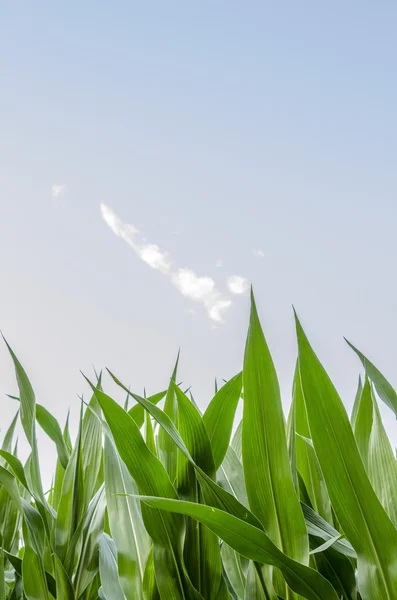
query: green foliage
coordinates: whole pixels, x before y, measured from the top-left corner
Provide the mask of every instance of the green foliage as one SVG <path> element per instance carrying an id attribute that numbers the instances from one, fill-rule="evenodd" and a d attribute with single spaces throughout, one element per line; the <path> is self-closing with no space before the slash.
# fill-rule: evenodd
<path id="1" fill-rule="evenodd" d="M 252 294 L 251 313 L 242 371 L 218 388 L 203 414 L 177 383 L 178 357 L 167 389 L 147 397 L 132 392 L 109 371 L 109 375 L 127 396 L 123 407 L 105 393 L 101 374 L 94 383 L 86 379 L 92 396 L 87 405 L 82 402 L 78 434 L 72 444 L 68 421 L 63 429 L 48 409 L 38 404 L 27 374 L 7 343 L 17 376 L 19 410 L 4 436 L 0 452 L 0 600 L 302 600 L 397 600 L 397 461 L 381 419 L 379 399 L 397 414 L 397 395 L 389 381 L 359 350 L 351 346 L 365 368 L 365 378 L 360 378 L 351 419 L 297 319 L 298 360 L 293 380 L 291 406 L 287 422 L 283 413 L 277 375 Z M 51 491 L 44 494 L 36 433 L 37 423 L 54 444 L 57 460 Z M 31 452 L 24 465 L 18 456 L 14 436 L 18 417 Z M 242 404 L 243 419 L 236 424 L 237 405 Z"/>

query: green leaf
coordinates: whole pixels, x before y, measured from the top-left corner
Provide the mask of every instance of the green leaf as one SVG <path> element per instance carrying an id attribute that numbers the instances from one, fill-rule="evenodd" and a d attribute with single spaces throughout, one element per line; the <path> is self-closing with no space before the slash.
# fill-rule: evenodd
<path id="1" fill-rule="evenodd" d="M 222 543 L 221 553 L 223 566 L 228 580 L 238 600 L 244 600 L 244 596 L 246 583 L 246 578 L 241 563 L 242 557 L 226 543 Z"/>
<path id="2" fill-rule="evenodd" d="M 140 403 L 157 419 L 164 431 L 182 452 L 182 456 L 178 456 L 178 491 L 186 498 L 200 500 L 200 494 L 193 469 L 197 470 L 200 477 L 204 477 L 210 481 L 215 477 L 215 469 L 210 442 L 201 416 L 196 408 L 183 392 L 175 385 L 175 395 L 178 405 L 178 420 L 179 432 L 167 414 L 144 398 L 131 394 Z M 184 555 L 188 572 L 194 585 L 208 598 L 217 598 L 221 571 L 220 566 L 220 554 L 218 542 L 210 532 L 204 531 L 188 522 L 187 525 L 185 545 L 186 551 Z M 114 381 L 127 392 L 127 388 L 111 373 L 109 372 Z"/>
<path id="3" fill-rule="evenodd" d="M 82 414 L 80 414 L 80 420 L 77 440 L 62 481 L 62 488 L 54 530 L 53 537 L 53 546 L 56 553 L 59 557 L 66 568 L 67 573 L 71 578 L 72 574 L 71 568 L 66 567 L 65 559 L 72 539 L 83 515 L 84 506 L 83 502 L 84 494 L 84 480 L 82 462 Z"/>
<path id="4" fill-rule="evenodd" d="M 102 426 L 94 413 L 100 410 L 98 402 L 94 393 L 87 408 L 85 412 L 82 424 L 82 468 L 84 475 L 84 501 L 83 510 L 85 510 L 92 498 L 96 490 L 102 457 L 102 436 L 103 438 Z M 98 388 L 101 389 L 101 376 L 97 383 Z"/>
<path id="5" fill-rule="evenodd" d="M 202 417 L 194 406 L 184 393 L 174 384 L 175 397 L 177 401 L 179 414 L 178 425 L 179 431 L 184 442 L 195 464 L 207 474 L 210 478 L 215 479 L 215 467 L 210 440 Z"/>
<path id="6" fill-rule="evenodd" d="M 50 600 L 45 574 L 42 561 L 32 548 L 26 546 L 24 553 L 22 564 L 22 573 L 23 587 L 27 600 Z"/>
<path id="7" fill-rule="evenodd" d="M 114 382 L 125 391 L 127 391 L 142 407 L 144 409 L 160 424 L 163 430 L 174 444 L 189 460 L 194 461 L 186 447 L 182 438 L 176 426 L 169 416 L 157 406 L 149 401 L 151 400 L 139 396 L 131 392 L 122 384 L 112 372 L 108 371 Z"/>
<path id="8" fill-rule="evenodd" d="M 35 417 L 36 413 L 35 398 L 34 392 L 28 377 L 22 366 L 7 341 L 3 338 L 12 358 L 14 365 L 16 377 L 20 395 L 20 412 L 21 422 L 27 438 L 31 446 L 33 445 L 35 436 L 34 429 Z"/>
<path id="9" fill-rule="evenodd" d="M 29 463 L 29 473 L 26 474 L 31 491 L 38 503 L 38 507 L 41 513 L 48 531 L 51 529 L 53 515 L 44 495 L 40 471 L 36 433 L 35 427 L 36 411 L 36 402 L 34 392 L 28 377 L 20 362 L 6 340 L 5 341 L 13 361 L 19 390 L 21 422 L 32 451 Z"/>
<path id="10" fill-rule="evenodd" d="M 326 541 L 340 536 L 340 532 L 339 532 L 319 515 L 310 507 L 301 502 L 302 509 L 309 534 L 317 538 L 320 538 Z M 333 549 L 348 557 L 357 558 L 356 552 L 349 542 L 344 538 L 333 543 Z"/>
<path id="11" fill-rule="evenodd" d="M 177 449 L 174 444 L 165 433 L 163 430 L 160 430 L 158 436 L 158 446 L 159 458 L 164 465 L 169 475 L 171 482 L 174 483 L 176 478 L 177 468 Z M 177 422 L 177 405 L 174 384 L 176 381 L 176 377 L 179 359 L 179 351 L 167 392 L 164 407 L 164 412 L 175 425 Z"/>
<path id="12" fill-rule="evenodd" d="M 296 462 L 299 473 L 303 480 L 313 509 L 327 521 L 332 523 L 332 514 L 331 505 L 324 478 L 312 443 L 310 439 L 310 431 L 306 409 L 301 384 L 298 364 L 297 368 L 294 378 L 294 400 L 296 419 Z"/>
<path id="13" fill-rule="evenodd" d="M 65 474 L 65 470 L 61 464 L 58 456 L 55 473 L 55 479 L 53 487 L 53 493 L 51 499 L 51 504 L 58 513 L 59 505 L 62 493 L 63 482 Z M 69 453 L 69 455 L 73 451 L 70 439 L 69 430 L 69 412 L 67 418 L 62 435 Z"/>
<path id="14" fill-rule="evenodd" d="M 397 549 L 397 532 L 376 496 L 364 468 L 344 406 L 328 376 L 311 347 L 297 318 L 296 320 L 299 354 L 299 362 L 303 393 L 308 414 L 311 436 L 324 476 L 335 514 L 345 534 L 357 552 L 359 589 L 363 600 L 386 599 L 391 600 L 397 598 L 395 556 Z"/>
<path id="15" fill-rule="evenodd" d="M 354 431 L 356 419 L 362 391 L 363 386 L 362 385 L 361 375 L 360 374 L 358 381 L 358 385 L 356 394 L 353 406 L 351 417 L 351 424 Z"/>
<path id="16" fill-rule="evenodd" d="M 206 503 L 223 509 L 240 518 L 245 518 L 252 524 L 258 527 L 262 527 L 260 521 L 244 506 L 233 496 L 216 484 L 200 467 L 196 465 L 179 432 L 168 416 L 158 407 L 149 402 L 144 398 L 135 395 L 131 393 L 131 395 L 141 403 L 144 407 L 156 420 L 182 453 L 189 461 L 195 469 L 204 495 Z M 115 376 L 109 372 L 116 383 L 127 391 L 127 390 Z"/>
<path id="17" fill-rule="evenodd" d="M 103 534 L 100 539 L 99 548 L 99 565 L 102 587 L 105 597 L 109 600 L 127 600 L 120 584 L 117 565 L 117 552 L 116 547 L 112 539 L 107 534 Z"/>
<path id="18" fill-rule="evenodd" d="M 371 389 L 371 398 L 373 405 L 373 423 L 369 442 L 368 455 L 368 474 L 374 489 L 381 503 L 394 525 L 397 526 L 397 464 L 394 453 L 384 428 L 376 399 Z"/>
<path id="19" fill-rule="evenodd" d="M 310 555 L 316 554 L 322 552 L 326 550 L 336 543 L 342 536 L 343 538 L 342 534 L 338 534 L 314 549 L 310 553 Z"/>
<path id="20" fill-rule="evenodd" d="M 4 553 L 3 549 L 0 549 L 0 600 L 6 600 L 6 590 L 5 573 L 4 564 L 5 560 Z"/>
<path id="21" fill-rule="evenodd" d="M 93 389 L 112 433 L 119 454 L 137 485 L 140 493 L 176 498 L 176 492 L 163 465 L 148 449 L 134 420 L 113 400 L 98 389 Z M 173 515 L 164 514 L 146 508 L 142 512 L 146 528 L 154 543 L 153 553 L 157 583 L 162 597 L 172 599 L 190 599 L 189 593 L 194 598 L 200 598 L 194 592 L 191 582 L 187 577 L 183 566 L 181 542 L 184 526 L 183 520 Z"/>
<path id="22" fill-rule="evenodd" d="M 203 416 L 203 421 L 209 436 L 216 469 L 218 469 L 223 461 L 229 445 L 236 409 L 241 396 L 242 384 L 242 373 L 239 373 L 225 384 L 215 395 L 209 404 Z"/>
<path id="23" fill-rule="evenodd" d="M 28 491 L 29 489 L 28 484 L 26 480 L 24 469 L 22 464 L 18 458 L 12 454 L 4 450 L 0 450 L 0 455 L 9 466 L 12 470 L 14 474 L 17 478 Z"/>
<path id="24" fill-rule="evenodd" d="M 132 417 L 139 428 L 143 427 L 144 421 L 144 414 L 145 412 L 143 407 L 138 403 L 131 408 L 127 413 Z M 151 402 L 156 405 L 164 398 L 167 393 L 167 389 L 148 397 L 147 400 Z M 127 397 L 134 397 L 134 394 L 130 394 L 128 391 Z"/>
<path id="25" fill-rule="evenodd" d="M 265 564 L 270 564 L 280 569 L 289 585 L 294 591 L 310 600 L 337 600 L 337 596 L 332 587 L 318 572 L 292 559 L 279 550 L 266 534 L 261 530 L 225 512 L 212 507 L 173 499 L 150 497 L 141 497 L 142 501 L 152 507 L 187 515 L 198 520 L 206 525 L 217 535 L 238 552 L 247 558 Z"/>
<path id="26" fill-rule="evenodd" d="M 351 560 L 337 552 L 333 546 L 320 553 L 314 554 L 315 563 L 318 570 L 333 586 L 341 600 L 357 600 L 356 574 L 355 573 L 356 565 L 352 564 Z"/>
<path id="27" fill-rule="evenodd" d="M 9 600 L 24 600 L 24 598 L 22 586 L 22 577 L 19 575 L 15 574 L 15 583 L 13 589 L 9 598 Z"/>
<path id="28" fill-rule="evenodd" d="M 269 596 L 268 592 L 264 588 L 264 584 L 261 578 L 261 573 L 251 560 L 248 568 L 247 577 L 245 591 L 244 600 L 268 600 Z"/>
<path id="29" fill-rule="evenodd" d="M 155 578 L 154 562 L 153 557 L 153 553 L 151 549 L 146 563 L 143 584 L 144 600 L 159 600 L 160 598 Z"/>
<path id="30" fill-rule="evenodd" d="M 7 492 L 9 496 L 15 504 L 15 505 L 22 514 L 22 504 L 17 484 L 14 475 L 4 468 L 0 466 L 0 482 Z"/>
<path id="31" fill-rule="evenodd" d="M 64 469 L 66 469 L 69 459 L 69 453 L 67 448 L 58 422 L 52 414 L 43 406 L 36 404 L 36 420 L 45 432 L 56 445 L 59 459 Z"/>
<path id="32" fill-rule="evenodd" d="M 357 406 L 356 415 L 354 421 L 354 433 L 356 441 L 364 466 L 368 471 L 368 456 L 370 439 L 373 421 L 373 408 L 370 383 L 367 377 L 366 377 Z"/>
<path id="33" fill-rule="evenodd" d="M 225 579 L 223 577 L 220 582 L 219 588 L 217 594 L 217 600 L 233 600 L 228 590 Z"/>
<path id="34" fill-rule="evenodd" d="M 240 460 L 242 460 L 242 435 L 243 421 L 242 419 L 239 423 L 233 436 L 231 446 L 234 451 L 239 459 Z"/>
<path id="35" fill-rule="evenodd" d="M 368 360 L 364 354 L 363 354 L 356 348 L 345 338 L 347 343 L 358 356 L 369 378 L 373 383 L 378 394 L 381 399 L 395 414 L 397 417 L 397 394 L 392 386 L 372 362 Z"/>
<path id="36" fill-rule="evenodd" d="M 245 349 L 243 375 L 244 391 L 243 427 L 242 436 L 242 451 L 244 472 L 247 494 L 251 510 L 261 521 L 267 534 L 280 550 L 292 558 L 304 564 L 309 563 L 309 542 L 306 527 L 293 481 L 287 445 L 285 424 L 276 372 L 259 320 L 253 295 L 251 293 L 251 309 L 250 322 Z M 266 586 L 269 588 L 271 573 L 264 575 Z"/>
<path id="37" fill-rule="evenodd" d="M 294 387 L 293 390 L 293 397 L 288 415 L 287 422 L 287 443 L 289 458 L 294 486 L 299 498 L 299 486 L 297 469 L 296 444 L 296 403 L 294 399 Z M 296 365 L 295 374 L 298 367 Z M 295 383 L 296 376 L 294 376 L 294 381 Z"/>
<path id="38" fill-rule="evenodd" d="M 135 598 L 141 600 L 142 596 L 142 585 L 145 567 L 145 563 L 149 550 L 149 539 L 143 524 L 139 501 L 134 498 L 126 496 L 125 494 L 137 494 L 137 488 L 130 474 L 118 456 L 113 440 L 106 436 L 104 449 L 105 487 L 110 530 L 118 550 L 118 563 L 121 585 L 127 598 Z"/>
<path id="39" fill-rule="evenodd" d="M 27 527 L 29 533 L 27 542 L 37 555 L 39 557 L 44 560 L 44 556 L 46 540 L 46 536 L 44 524 L 41 516 L 37 509 L 23 498 L 21 500 L 23 509 L 24 521 Z"/>
<path id="40" fill-rule="evenodd" d="M 54 566 L 55 579 L 56 583 L 57 599 L 68 600 L 75 600 L 75 596 L 72 584 L 63 566 L 61 561 L 55 553 L 53 556 Z"/>
<path id="41" fill-rule="evenodd" d="M 157 455 L 156 441 L 155 438 L 154 431 L 150 415 L 147 411 L 145 414 L 145 441 L 147 445 L 151 452 L 155 455 Z"/>
<path id="42" fill-rule="evenodd" d="M 15 429 L 19 414 L 19 408 L 13 419 L 8 429 L 5 434 L 2 446 L 2 450 L 9 452 L 11 452 L 13 438 L 15 431 Z"/>
<path id="43" fill-rule="evenodd" d="M 205 527 L 191 520 L 186 522 L 186 531 L 184 555 L 186 567 L 192 582 L 204 598 L 217 600 L 221 578 L 221 565 L 220 548 L 216 536 Z M 211 479 L 215 479 L 215 467 L 210 440 L 201 415 L 184 393 L 175 384 L 175 392 L 178 405 L 178 426 L 180 434 L 195 464 Z M 196 477 L 195 468 L 189 459 L 183 454 L 178 457 L 178 466 L 177 477 L 179 494 L 186 499 L 200 502 L 203 498 Z"/>
<path id="44" fill-rule="evenodd" d="M 95 576 L 99 568 L 98 553 L 99 541 L 104 531 L 105 499 L 104 487 L 102 486 L 97 492 L 91 501 L 82 521 L 80 526 L 75 534 L 75 539 L 77 538 L 82 543 L 75 546 L 78 548 L 78 562 L 75 577 L 74 584 L 76 591 L 76 597 L 80 598 Z"/>
<path id="45" fill-rule="evenodd" d="M 248 501 L 245 486 L 243 469 L 242 465 L 232 447 L 230 446 L 227 451 L 225 458 L 217 474 L 217 479 L 220 486 L 238 499 L 240 503 L 247 507 L 248 507 Z"/>

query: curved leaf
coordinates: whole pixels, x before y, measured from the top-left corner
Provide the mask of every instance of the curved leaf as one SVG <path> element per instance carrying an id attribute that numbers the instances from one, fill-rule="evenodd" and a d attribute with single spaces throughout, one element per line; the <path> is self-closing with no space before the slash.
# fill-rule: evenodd
<path id="1" fill-rule="evenodd" d="M 117 565 L 117 552 L 116 547 L 112 539 L 107 534 L 103 534 L 100 539 L 99 548 L 99 567 L 103 592 L 107 600 L 126 600 L 126 598 L 120 584 Z"/>
<path id="2" fill-rule="evenodd" d="M 348 344 L 358 356 L 365 370 L 367 375 L 373 383 L 380 398 L 395 414 L 397 417 L 397 394 L 393 387 L 372 362 L 368 360 L 364 354 L 363 354 L 345 338 L 345 340 Z"/>
<path id="3" fill-rule="evenodd" d="M 364 600 L 384 599 L 393 600 L 397 599 L 397 532 L 376 496 L 365 470 L 357 447 L 346 411 L 332 383 L 311 347 L 297 318 L 296 322 L 299 352 L 299 363 L 302 385 L 309 421 L 311 436 L 327 485 L 333 508 L 344 532 L 358 554 L 358 573 L 360 594 Z"/>
<path id="4" fill-rule="evenodd" d="M 279 549 L 292 558 L 304 564 L 309 563 L 309 542 L 306 527 L 298 498 L 296 494 L 288 453 L 285 424 L 277 375 L 259 320 L 252 291 L 250 322 L 245 349 L 243 375 L 244 395 L 242 442 L 242 453 L 245 482 L 250 508 L 262 523 L 266 532 Z M 265 575 L 266 587 L 270 586 L 271 571 Z"/>
<path id="5" fill-rule="evenodd" d="M 223 461 L 229 445 L 236 409 L 241 396 L 242 384 L 242 373 L 239 373 L 225 384 L 215 395 L 209 404 L 203 416 L 203 421 L 208 433 L 211 444 L 216 470 L 217 470 Z"/>
<path id="6" fill-rule="evenodd" d="M 190 516 L 203 523 L 230 546 L 247 558 L 265 564 L 270 564 L 280 569 L 289 585 L 294 591 L 310 600 L 338 600 L 337 596 L 330 583 L 316 571 L 290 558 L 281 551 L 277 547 L 263 531 L 223 511 L 208 506 L 182 501 L 164 498 L 148 497 L 141 497 L 141 500 L 150 506 Z"/>

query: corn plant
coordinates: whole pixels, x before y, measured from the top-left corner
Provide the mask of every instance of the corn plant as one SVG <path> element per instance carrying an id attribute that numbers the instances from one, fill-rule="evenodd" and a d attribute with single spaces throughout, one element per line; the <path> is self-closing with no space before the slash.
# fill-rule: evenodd
<path id="1" fill-rule="evenodd" d="M 67 420 L 63 429 L 48 410 L 37 402 L 28 376 L 9 346 L 16 373 L 18 411 L 5 435 L 0 454 L 0 600 L 300 600 L 397 600 L 397 461 L 380 416 L 379 401 L 383 401 L 397 416 L 397 394 L 377 368 L 358 350 L 351 345 L 364 367 L 350 419 L 336 390 L 316 355 L 296 317 L 298 352 L 288 419 L 284 417 L 276 371 L 262 330 L 252 294 L 250 319 L 242 370 L 219 388 L 203 413 L 190 392 L 177 383 L 178 359 L 167 389 L 148 397 L 134 393 L 110 371 L 106 373 L 126 394 L 124 407 L 104 392 L 102 375 L 85 379 L 92 398 L 81 406 L 78 435 L 72 444 Z M 58 459 L 50 491 L 43 491 L 36 432 L 39 425 L 54 443 Z M 19 458 L 14 429 L 19 418 L 31 452 L 24 465 Z M 242 405 L 242 421 L 235 423 L 238 404 Z"/>

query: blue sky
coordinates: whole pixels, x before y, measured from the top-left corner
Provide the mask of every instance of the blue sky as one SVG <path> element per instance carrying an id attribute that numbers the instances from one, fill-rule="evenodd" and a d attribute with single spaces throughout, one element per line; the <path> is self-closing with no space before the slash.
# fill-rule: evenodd
<path id="1" fill-rule="evenodd" d="M 396 60 L 396 4 L 389 2 L 122 2 L 37 2 L 33 4 L 3 3 L 0 11 L 1 92 L 0 181 L 2 217 L 0 221 L 1 281 L 0 326 L 30 375 L 39 401 L 64 421 L 69 405 L 77 418 L 79 401 L 76 394 L 87 390 L 79 372 L 107 366 L 136 390 L 157 391 L 166 384 L 177 350 L 181 347 L 181 378 L 193 387 L 197 401 L 204 407 L 211 397 L 214 377 L 231 377 L 241 366 L 248 315 L 248 296 L 231 292 L 229 276 L 237 276 L 254 285 L 258 306 L 278 371 L 284 402 L 288 405 L 296 350 L 291 305 L 295 305 L 310 339 L 349 408 L 360 366 L 341 338 L 346 335 L 397 384 L 394 359 L 397 338 L 395 264 L 397 107 Z M 0 351 L 0 394 L 16 391 L 11 364 L 4 347 Z M 16 406 L 11 400 L 3 399 L 3 431 Z M 101 203 L 118 221 L 118 237 L 100 210 Z M 231 303 L 219 313 L 224 323 L 211 317 L 211 309 L 218 301 Z M 158 261 L 161 254 L 169 268 L 150 268 L 154 248 Z M 126 243 L 126 223 L 138 230 Z M 389 432 L 394 435 L 394 420 L 384 411 Z"/>

